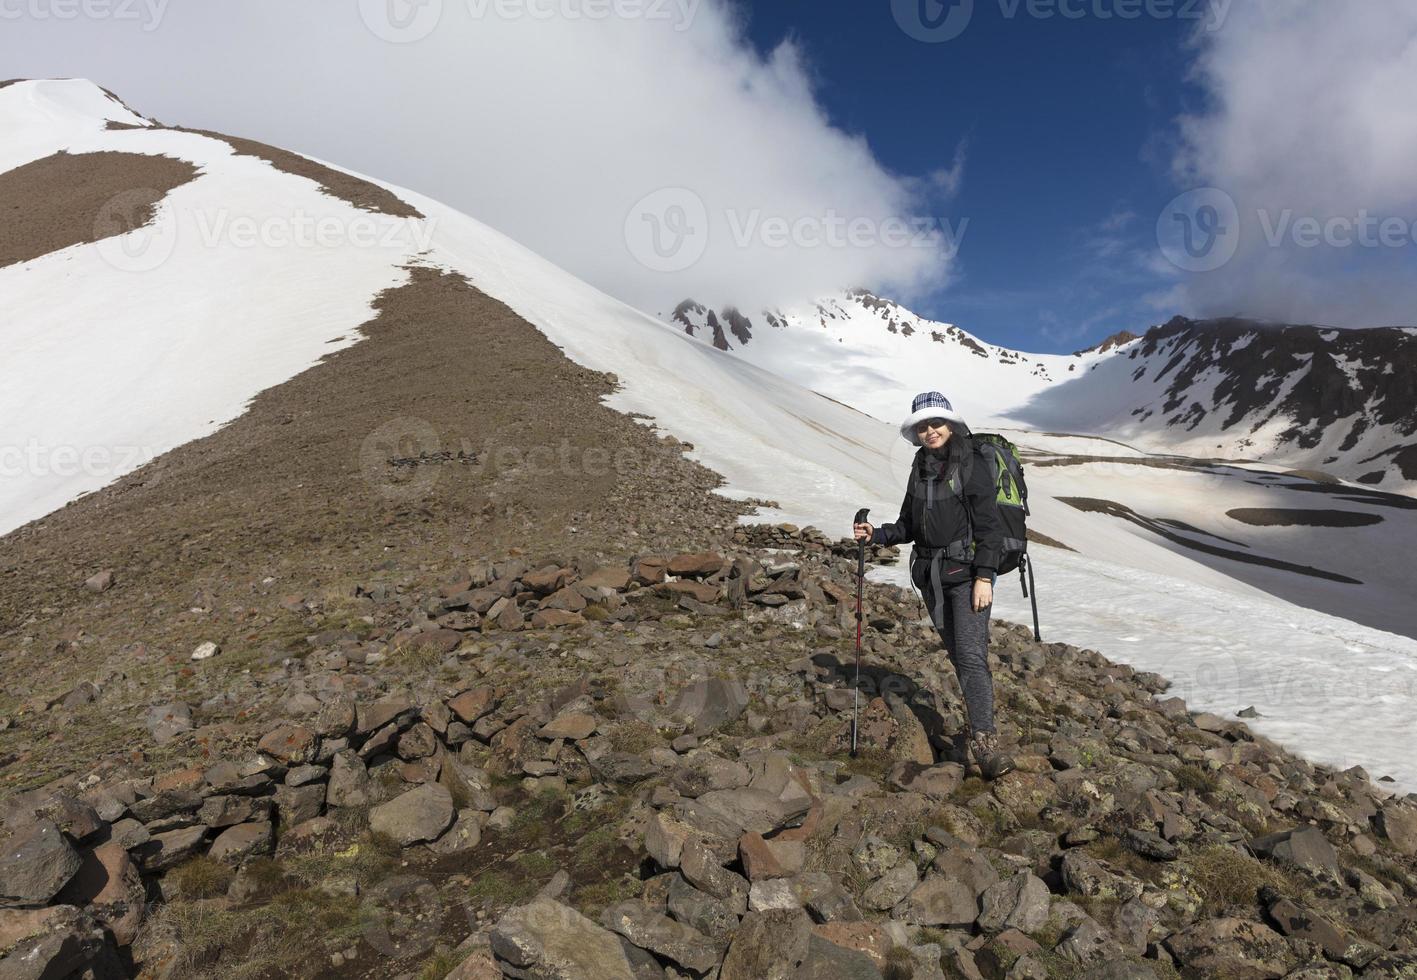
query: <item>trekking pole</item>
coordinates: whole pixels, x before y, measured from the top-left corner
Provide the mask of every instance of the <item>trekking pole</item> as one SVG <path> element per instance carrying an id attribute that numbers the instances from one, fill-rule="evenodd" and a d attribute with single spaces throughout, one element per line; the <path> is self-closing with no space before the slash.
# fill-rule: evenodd
<path id="1" fill-rule="evenodd" d="M 1032 563 L 1026 554 L 1020 558 L 1020 580 L 1024 597 L 1029 598 L 1031 603 L 1035 638 L 1035 642 L 1041 642 L 1041 637 L 1039 629 L 1039 621 L 1036 597 L 1036 586 L 1034 585 Z M 1027 581 L 1023 580 L 1025 570 L 1027 574 Z"/>
<path id="2" fill-rule="evenodd" d="M 858 543 L 857 601 L 856 606 L 855 673 L 853 684 L 853 710 L 850 754 L 853 759 L 857 756 L 859 704 L 859 686 L 861 659 L 862 617 L 862 595 L 864 588 L 864 562 L 866 541 L 862 539 Z M 865 523 L 870 508 L 862 508 L 856 513 L 853 526 Z"/>

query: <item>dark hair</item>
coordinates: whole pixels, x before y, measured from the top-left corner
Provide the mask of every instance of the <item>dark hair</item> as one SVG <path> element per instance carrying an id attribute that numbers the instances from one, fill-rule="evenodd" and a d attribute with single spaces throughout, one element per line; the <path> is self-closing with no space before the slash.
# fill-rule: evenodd
<path id="1" fill-rule="evenodd" d="M 952 420 L 947 420 L 947 425 L 950 435 L 943 448 L 946 461 L 946 473 L 952 472 L 957 468 L 961 466 L 966 456 L 973 449 L 972 434 L 966 424 Z M 934 455 L 931 451 L 922 447 L 923 451 L 928 455 Z"/>

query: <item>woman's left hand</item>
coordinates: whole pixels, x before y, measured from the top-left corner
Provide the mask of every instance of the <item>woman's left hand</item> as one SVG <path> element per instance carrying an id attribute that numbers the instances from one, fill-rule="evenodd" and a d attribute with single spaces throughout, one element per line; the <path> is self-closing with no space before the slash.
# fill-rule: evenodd
<path id="1" fill-rule="evenodd" d="M 992 605 L 993 590 L 992 583 L 987 580 L 975 580 L 973 587 L 972 602 L 973 611 L 979 612 Z"/>

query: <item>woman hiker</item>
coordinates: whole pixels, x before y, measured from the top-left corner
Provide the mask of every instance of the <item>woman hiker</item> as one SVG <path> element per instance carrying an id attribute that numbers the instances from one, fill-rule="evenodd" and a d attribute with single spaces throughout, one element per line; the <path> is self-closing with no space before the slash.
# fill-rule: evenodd
<path id="1" fill-rule="evenodd" d="M 993 715 L 994 688 L 987 658 L 993 585 L 1004 536 L 996 505 L 996 490 L 987 467 L 976 455 L 969 428 L 941 393 L 928 391 L 915 397 L 909 417 L 900 425 L 901 436 L 918 447 L 898 521 L 875 528 L 868 523 L 854 525 L 854 538 L 883 546 L 913 542 L 910 570 L 913 584 L 921 593 L 932 622 L 939 633 L 962 688 L 968 716 L 967 748 L 984 778 L 993 779 L 1014 768 L 1013 760 L 999 750 Z"/>

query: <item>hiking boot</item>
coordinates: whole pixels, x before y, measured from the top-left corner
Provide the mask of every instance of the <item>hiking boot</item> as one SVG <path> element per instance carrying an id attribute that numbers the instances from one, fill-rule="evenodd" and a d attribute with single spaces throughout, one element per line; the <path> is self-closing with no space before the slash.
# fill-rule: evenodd
<path id="1" fill-rule="evenodd" d="M 980 771 L 981 776 L 987 780 L 993 780 L 1015 768 L 1014 760 L 999 748 L 997 734 L 992 732 L 971 732 L 969 739 L 969 752 Z"/>

